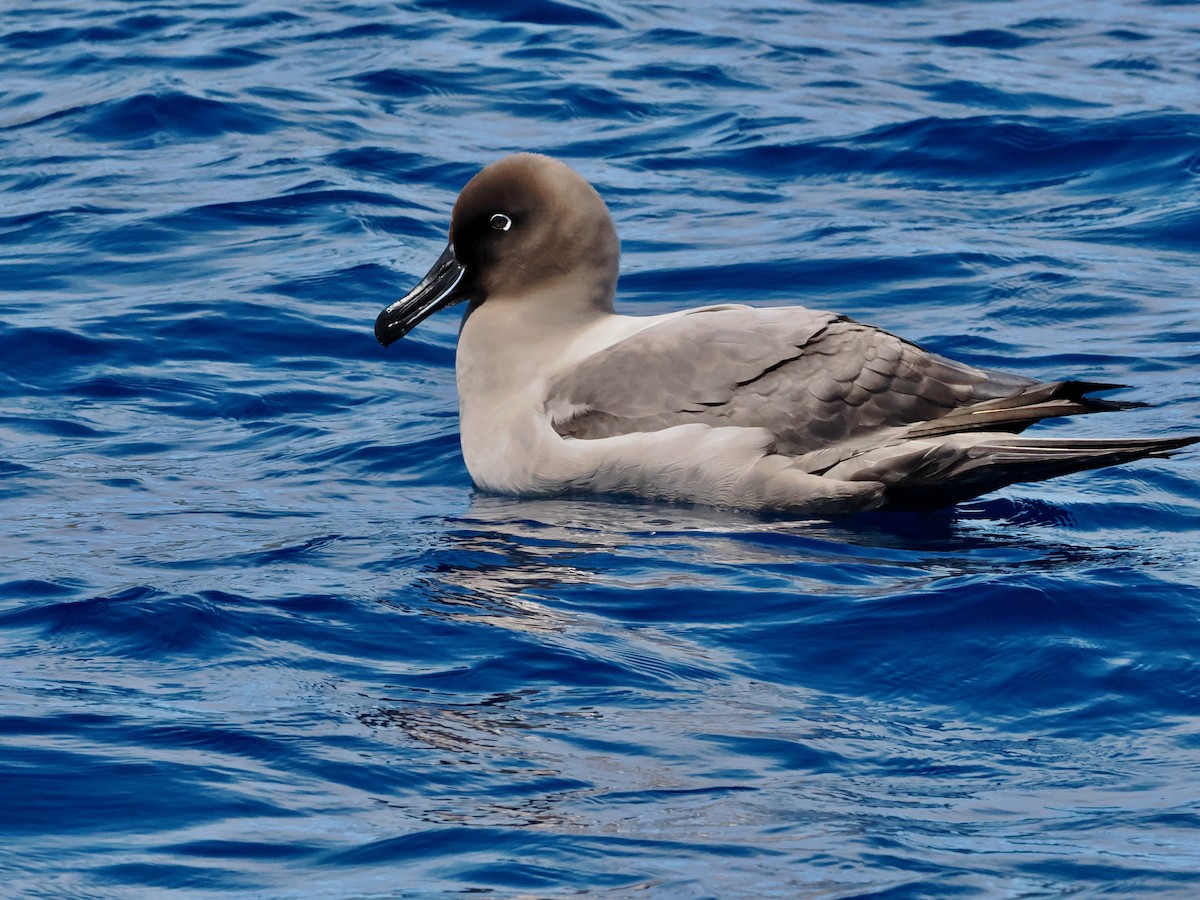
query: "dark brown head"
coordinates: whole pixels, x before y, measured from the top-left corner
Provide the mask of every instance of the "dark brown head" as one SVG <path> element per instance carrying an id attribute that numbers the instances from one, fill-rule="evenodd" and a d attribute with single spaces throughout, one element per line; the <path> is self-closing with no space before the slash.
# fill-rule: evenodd
<path id="1" fill-rule="evenodd" d="M 549 289 L 559 303 L 579 306 L 582 313 L 592 309 L 611 312 L 618 267 L 619 245 L 612 219 L 600 195 L 580 176 L 560 161 L 541 155 L 523 153 L 504 158 L 482 170 L 462 190 L 453 208 L 448 245 L 431 270 L 410 293 L 383 311 L 376 321 L 376 336 L 385 346 L 400 338 L 433 312 L 466 299 L 474 308 L 486 302 L 501 302 Z"/>

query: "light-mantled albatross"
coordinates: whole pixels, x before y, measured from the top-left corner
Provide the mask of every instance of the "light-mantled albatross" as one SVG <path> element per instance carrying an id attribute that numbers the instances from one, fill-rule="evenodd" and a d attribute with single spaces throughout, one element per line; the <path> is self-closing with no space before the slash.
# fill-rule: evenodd
<path id="1" fill-rule="evenodd" d="M 448 246 L 413 291 L 383 310 L 375 324 L 376 337 L 386 347 L 442 307 L 468 300 L 458 341 L 456 363 L 462 450 L 471 477 L 481 489 L 514 495 L 548 495 L 579 491 L 622 493 L 666 500 L 824 516 L 891 506 L 949 505 L 1020 481 L 1031 481 L 1147 457 L 1163 457 L 1200 437 L 1080 439 L 1015 436 L 1043 418 L 1125 409 L 1139 405 L 1089 396 L 1119 385 L 1072 381 L 1044 382 L 952 361 L 886 332 L 838 314 L 799 307 L 759 308 L 729 303 L 652 316 L 625 316 L 613 312 L 620 242 L 601 196 L 569 166 L 544 156 L 521 152 L 484 168 L 464 187 L 452 210 Z"/>

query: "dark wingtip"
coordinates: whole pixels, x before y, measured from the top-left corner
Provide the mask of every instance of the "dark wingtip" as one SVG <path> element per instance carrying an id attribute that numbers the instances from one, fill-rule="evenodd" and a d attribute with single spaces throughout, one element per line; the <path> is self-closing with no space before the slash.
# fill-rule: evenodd
<path id="1" fill-rule="evenodd" d="M 1187 447 L 1200 443 L 1200 435 L 1177 438 L 1170 438 L 1158 439 L 1161 441 L 1160 448 L 1155 451 L 1152 455 L 1157 458 L 1167 458 L 1171 456 L 1176 452 Z"/>
<path id="2" fill-rule="evenodd" d="M 1111 400 L 1095 397 L 1089 395 L 1130 388 L 1130 385 L 1069 380 L 1060 383 L 1059 389 L 1056 393 L 1056 398 L 1067 399 L 1080 404 L 1092 412 L 1113 411 L 1142 408 L 1149 408 L 1151 404 L 1139 401 Z"/>
<path id="3" fill-rule="evenodd" d="M 1088 393 L 1103 392 L 1121 389 L 1128 389 L 1130 385 L 1114 383 L 1091 382 L 1075 380 L 1068 380 L 1062 384 L 1069 386 L 1074 386 L 1082 389 L 1082 393 Z"/>

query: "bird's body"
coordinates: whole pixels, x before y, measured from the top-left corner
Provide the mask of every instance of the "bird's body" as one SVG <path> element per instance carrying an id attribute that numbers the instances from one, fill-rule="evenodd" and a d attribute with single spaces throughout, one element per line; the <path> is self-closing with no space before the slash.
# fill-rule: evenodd
<path id="1" fill-rule="evenodd" d="M 877 328 L 831 313 L 798 307 L 713 306 L 649 317 L 627 316 L 613 312 L 618 257 L 616 231 L 600 196 L 569 167 L 545 157 L 521 153 L 488 167 L 467 185 L 454 208 L 450 245 L 415 291 L 380 314 L 375 331 L 388 344 L 435 310 L 463 298 L 470 301 L 459 338 L 456 362 L 463 455 L 472 478 L 483 489 L 522 496 L 592 491 L 743 508 L 825 515 L 896 505 L 930 506 L 956 502 L 1017 481 L 1034 480 L 1148 456 L 1161 456 L 1198 439 L 1046 440 L 1014 436 L 1042 418 L 1129 408 L 1087 395 L 1113 385 L 1038 381 L 950 361 Z"/>

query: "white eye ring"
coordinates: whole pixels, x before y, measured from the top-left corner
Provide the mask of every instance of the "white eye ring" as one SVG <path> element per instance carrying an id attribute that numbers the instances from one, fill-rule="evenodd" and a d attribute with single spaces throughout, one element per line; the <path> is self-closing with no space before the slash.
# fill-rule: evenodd
<path id="1" fill-rule="evenodd" d="M 507 232 L 512 227 L 512 221 L 506 214 L 498 213 L 491 216 L 490 220 L 490 224 L 493 229 L 503 232 Z"/>

